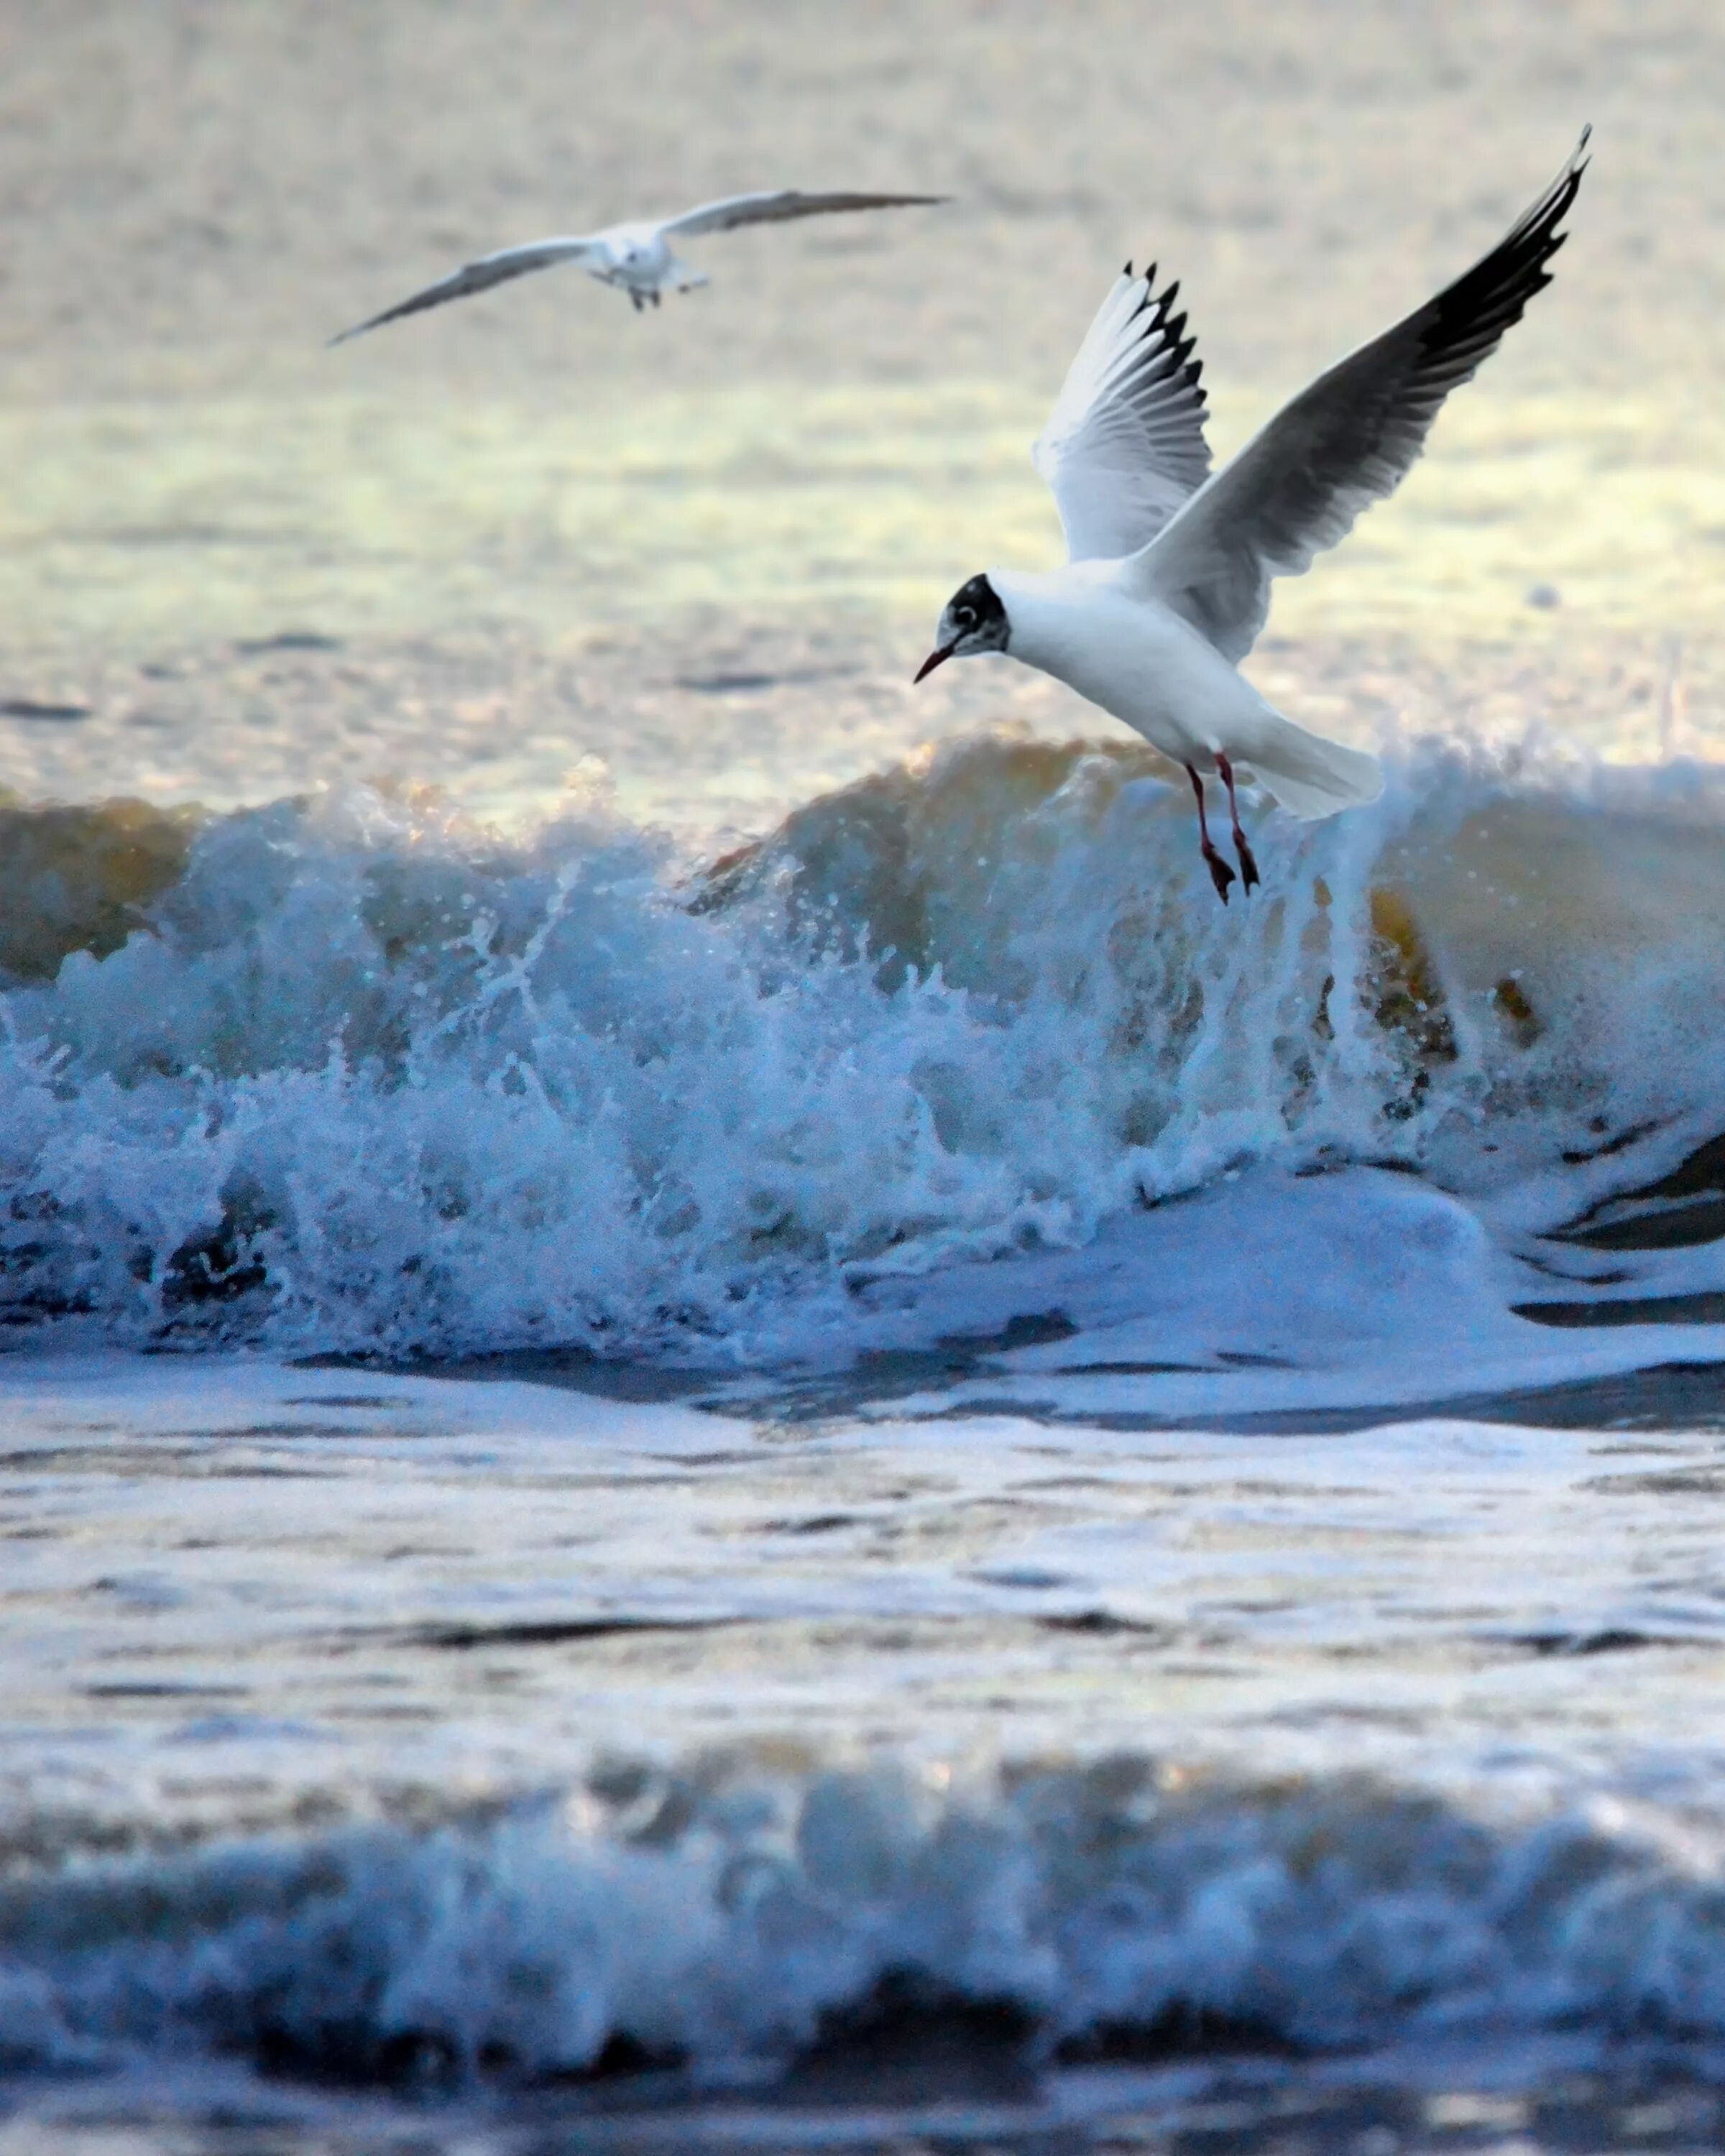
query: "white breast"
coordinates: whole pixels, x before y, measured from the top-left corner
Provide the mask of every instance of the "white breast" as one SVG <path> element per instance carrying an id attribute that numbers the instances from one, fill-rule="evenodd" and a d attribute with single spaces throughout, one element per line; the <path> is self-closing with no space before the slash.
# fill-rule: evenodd
<path id="1" fill-rule="evenodd" d="M 1010 628 L 1009 654 L 1065 682 L 1086 698 L 1132 726 L 1167 754 L 1209 767 L 1240 717 L 1262 708 L 1256 693 L 1195 629 L 1166 608 L 1119 588 L 1109 562 L 1082 562 L 1040 576 L 990 570 L 989 578 L 1006 608 Z"/>
<path id="2" fill-rule="evenodd" d="M 662 234 L 651 226 L 617 227 L 604 235 L 605 255 L 610 280 L 649 290 L 661 281 L 670 261 L 670 250 Z"/>

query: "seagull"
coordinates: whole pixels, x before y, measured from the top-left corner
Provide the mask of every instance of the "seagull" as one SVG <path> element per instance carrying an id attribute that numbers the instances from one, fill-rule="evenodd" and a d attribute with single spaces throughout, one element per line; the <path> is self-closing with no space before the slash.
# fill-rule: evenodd
<path id="1" fill-rule="evenodd" d="M 1134 276 L 1130 262 L 1102 304 L 1072 364 L 1032 461 L 1052 491 L 1068 545 L 1066 564 L 1045 574 L 992 569 L 968 579 L 947 602 L 917 682 L 952 657 L 1004 652 L 1065 682 L 1185 767 L 1196 799 L 1202 859 L 1224 905 L 1235 875 L 1210 841 L 1204 782 L 1214 773 L 1224 788 L 1244 891 L 1261 880 L 1235 803 L 1236 757 L 1290 814 L 1315 819 L 1377 798 L 1384 781 L 1375 757 L 1322 738 L 1277 712 L 1236 670 L 1266 622 L 1274 578 L 1304 573 L 1318 553 L 1338 542 L 1372 501 L 1388 498 L 1414 465 L 1445 396 L 1471 377 L 1543 285 L 1586 166 L 1589 127 L 1558 176 L 1491 252 L 1430 300 L 1321 374 L 1213 476 L 1204 431 L 1205 395 L 1174 282 L 1156 292 L 1157 270 Z"/>
<path id="2" fill-rule="evenodd" d="M 595 280 L 627 291 L 637 313 L 649 302 L 656 308 L 665 289 L 685 292 L 710 281 L 705 274 L 675 256 L 670 239 L 726 231 L 749 224 L 783 222 L 816 215 L 942 203 L 950 198 L 943 196 L 779 190 L 747 193 L 711 202 L 665 219 L 618 223 L 591 234 L 550 238 L 503 249 L 477 259 L 389 309 L 329 340 L 335 346 L 393 321 L 483 290 L 525 274 L 564 263 L 579 263 Z"/>

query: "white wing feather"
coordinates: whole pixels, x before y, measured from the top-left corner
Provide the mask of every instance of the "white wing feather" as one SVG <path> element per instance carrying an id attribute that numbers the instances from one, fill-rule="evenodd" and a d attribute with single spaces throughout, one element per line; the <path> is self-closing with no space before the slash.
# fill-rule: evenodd
<path id="1" fill-rule="evenodd" d="M 1054 494 L 1072 560 L 1120 557 L 1143 547 L 1204 482 L 1211 462 L 1204 432 L 1205 397 L 1184 316 L 1172 313 L 1178 283 L 1154 295 L 1155 268 L 1135 277 L 1129 264 L 1100 308 L 1070 369 L 1044 432 L 1032 449 L 1033 464 Z"/>

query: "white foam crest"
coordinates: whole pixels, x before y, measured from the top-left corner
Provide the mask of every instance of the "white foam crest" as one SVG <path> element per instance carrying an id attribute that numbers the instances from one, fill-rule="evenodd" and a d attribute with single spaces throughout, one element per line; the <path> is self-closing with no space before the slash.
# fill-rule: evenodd
<path id="1" fill-rule="evenodd" d="M 426 808 L 358 794 L 276 804 L 213 824 L 141 933 L 105 959 L 74 952 L 53 983 L 0 996 L 0 1276 L 13 1312 L 90 1309 L 125 1337 L 218 1322 L 281 1347 L 470 1348 L 552 1339 L 639 1350 L 672 1342 L 747 1357 L 842 1348 L 858 1265 L 924 1271 L 1034 1246 L 1081 1245 L 1106 1217 L 1256 1158 L 1292 1166 L 1393 1156 L 1434 1168 L 1452 1188 L 1538 1190 L 1525 1217 L 1563 1217 L 1563 1155 L 1642 1124 L 1669 1150 L 1725 1127 L 1715 1035 L 1725 899 L 1717 786 L 1695 774 L 1545 773 L 1430 748 L 1402 767 L 1378 808 L 1313 827 L 1259 819 L 1266 891 L 1224 912 L 1194 871 L 1189 805 L 1132 756 L 983 739 L 804 810 L 751 860 L 695 894 L 664 845 L 596 811 L 510 844 Z"/>
<path id="2" fill-rule="evenodd" d="M 1344 1780 L 1261 1789 L 1199 1781 L 1118 1758 L 1089 1768 L 1049 1768 L 955 1788 L 887 1768 L 793 1777 L 614 1769 L 570 1797 L 541 1801 L 484 1826 L 356 1832 L 307 1846 L 255 1845 L 187 1858 L 88 1865 L 7 1888 L 0 1991 L 14 2064 L 119 2063 L 162 2047 L 237 2053 L 269 2065 L 387 2078 L 418 2068 L 512 2076 L 583 2071 L 608 2058 L 678 2060 L 710 2076 L 789 2058 L 896 1986 L 913 2011 L 947 1999 L 1009 2008 L 1044 2051 L 1222 2030 L 1252 2044 L 1322 2049 L 1458 2032 L 1585 2028 L 1604 2044 L 1636 2035 L 1716 2043 L 1725 2033 L 1725 1908 L 1717 1824 L 1671 1831 L 1620 1803 L 1543 1819 L 1488 1820 L 1440 1801 Z"/>

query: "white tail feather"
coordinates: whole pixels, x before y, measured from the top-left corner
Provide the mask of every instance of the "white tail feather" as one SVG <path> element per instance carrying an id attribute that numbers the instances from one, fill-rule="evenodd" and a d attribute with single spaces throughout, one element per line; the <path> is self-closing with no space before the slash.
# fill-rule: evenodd
<path id="1" fill-rule="evenodd" d="M 1237 755 L 1283 809 L 1299 819 L 1315 820 L 1377 800 L 1384 788 L 1384 778 L 1378 759 L 1368 752 L 1345 747 L 1312 733 L 1266 706 L 1250 731 L 1253 738 L 1237 740 Z"/>

